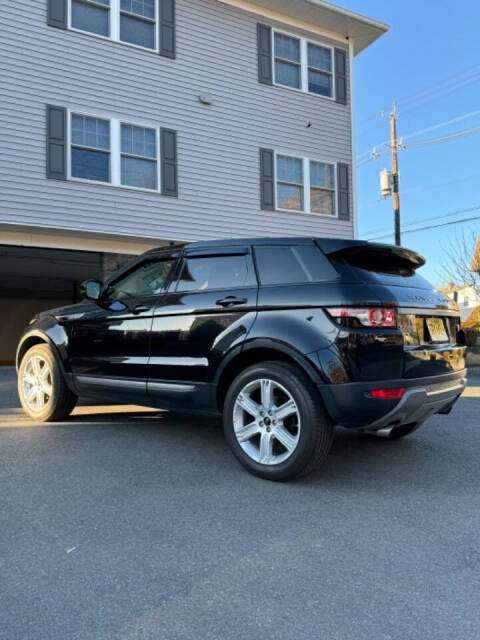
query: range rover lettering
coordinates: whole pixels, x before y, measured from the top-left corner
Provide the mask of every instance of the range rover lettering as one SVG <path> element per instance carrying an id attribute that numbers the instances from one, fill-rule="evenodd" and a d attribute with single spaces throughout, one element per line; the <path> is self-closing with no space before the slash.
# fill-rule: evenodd
<path id="1" fill-rule="evenodd" d="M 465 348 L 461 341 L 458 308 L 415 272 L 426 261 L 409 249 L 362 241 L 316 238 L 255 238 L 179 244 L 152 250 L 134 260 L 103 283 L 92 281 L 84 282 L 82 303 L 44 312 L 34 318 L 22 336 L 17 351 L 18 386 L 22 407 L 33 419 L 47 421 L 66 419 L 81 395 L 105 402 L 132 403 L 171 410 L 222 414 L 226 440 L 235 456 L 251 473 L 272 480 L 286 480 L 320 466 L 329 453 L 335 426 L 381 435 L 391 440 L 413 433 L 433 414 L 448 414 L 466 385 Z"/>

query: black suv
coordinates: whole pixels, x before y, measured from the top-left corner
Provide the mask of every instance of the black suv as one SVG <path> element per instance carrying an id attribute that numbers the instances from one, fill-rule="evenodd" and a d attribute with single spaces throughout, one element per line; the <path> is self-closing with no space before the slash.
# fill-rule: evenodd
<path id="1" fill-rule="evenodd" d="M 222 413 L 226 438 L 235 456 L 253 474 L 280 481 L 311 470 L 325 459 L 331 446 L 333 425 L 375 433 L 394 439 L 413 432 L 433 413 L 448 413 L 466 385 L 465 348 L 461 343 L 458 308 L 415 272 L 425 261 L 419 254 L 403 248 L 343 239 L 301 238 L 223 240 L 174 245 L 147 252 L 116 273 L 104 284 L 92 280 L 83 283 L 84 302 L 42 313 L 33 319 L 22 337 L 16 354 L 21 404 L 29 416 L 45 421 L 65 419 L 81 395 L 109 402 L 132 403 L 181 411 Z"/>

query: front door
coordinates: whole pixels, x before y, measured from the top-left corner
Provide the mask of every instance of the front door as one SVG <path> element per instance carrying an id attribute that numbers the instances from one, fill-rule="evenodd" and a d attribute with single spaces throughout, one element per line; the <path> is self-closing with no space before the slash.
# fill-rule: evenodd
<path id="1" fill-rule="evenodd" d="M 149 366 L 148 394 L 162 406 L 190 409 L 194 407 L 206 408 L 211 400 L 212 384 L 219 364 L 227 351 L 243 342 L 255 318 L 258 288 L 251 252 L 247 246 L 206 250 L 194 249 L 186 252 L 179 276 L 169 292 L 162 296 L 154 311 Z"/>
<path id="2" fill-rule="evenodd" d="M 79 388 L 82 393 L 114 398 L 140 401 L 146 394 L 147 365 L 148 361 L 150 336 L 154 308 L 168 284 L 175 260 L 172 255 L 158 258 L 149 257 L 140 261 L 112 280 L 104 290 L 98 303 L 92 303 L 81 317 L 75 319 L 69 347 L 70 362 Z"/>

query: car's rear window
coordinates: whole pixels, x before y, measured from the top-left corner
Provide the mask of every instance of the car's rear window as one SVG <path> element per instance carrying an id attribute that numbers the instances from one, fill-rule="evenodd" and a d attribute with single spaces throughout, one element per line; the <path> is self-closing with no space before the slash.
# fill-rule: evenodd
<path id="1" fill-rule="evenodd" d="M 289 284 L 329 281 L 337 279 L 338 275 L 323 253 L 315 245 L 297 245 L 287 246 L 282 245 L 278 246 L 263 246 L 255 247 L 255 256 L 261 284 L 266 285 Z"/>
<path id="2" fill-rule="evenodd" d="M 402 286 L 432 290 L 432 285 L 420 275 L 414 272 L 409 275 L 405 275 L 405 272 L 396 274 L 392 273 L 391 267 L 386 268 L 380 264 L 376 265 L 370 264 L 368 269 L 357 266 L 353 266 L 344 260 L 340 260 L 330 259 L 331 264 L 340 275 L 343 281 L 354 282 L 361 282 L 375 284 Z"/>

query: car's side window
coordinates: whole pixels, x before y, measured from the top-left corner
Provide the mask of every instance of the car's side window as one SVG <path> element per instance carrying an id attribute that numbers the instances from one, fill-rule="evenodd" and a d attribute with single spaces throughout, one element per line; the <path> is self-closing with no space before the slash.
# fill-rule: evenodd
<path id="1" fill-rule="evenodd" d="M 177 291 L 203 291 L 217 289 L 232 289 L 256 285 L 256 279 L 250 255 L 224 255 L 222 256 L 194 256 L 186 258 L 177 286 Z"/>
<path id="2" fill-rule="evenodd" d="M 261 284 L 266 285 L 289 284 L 298 284 L 312 282 L 332 281 L 336 279 L 338 275 L 326 258 L 318 248 L 313 245 L 281 246 L 261 246 L 255 248 L 256 261 Z"/>
<path id="3" fill-rule="evenodd" d="M 159 294 L 165 291 L 175 260 L 171 259 L 148 261 L 144 262 L 126 275 L 118 280 L 108 287 L 105 296 L 110 301 L 120 300 L 130 297 L 146 296 Z"/>

